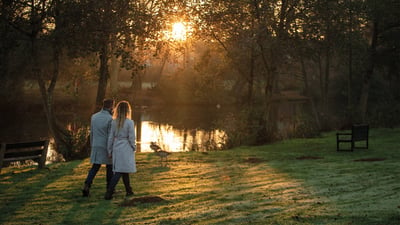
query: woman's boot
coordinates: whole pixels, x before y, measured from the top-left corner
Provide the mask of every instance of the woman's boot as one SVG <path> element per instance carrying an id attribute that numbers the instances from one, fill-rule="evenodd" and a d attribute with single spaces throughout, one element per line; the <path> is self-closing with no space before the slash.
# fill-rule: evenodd
<path id="1" fill-rule="evenodd" d="M 131 187 L 129 186 L 130 187 L 126 187 L 126 196 L 130 196 L 134 195 L 134 194 Z"/>

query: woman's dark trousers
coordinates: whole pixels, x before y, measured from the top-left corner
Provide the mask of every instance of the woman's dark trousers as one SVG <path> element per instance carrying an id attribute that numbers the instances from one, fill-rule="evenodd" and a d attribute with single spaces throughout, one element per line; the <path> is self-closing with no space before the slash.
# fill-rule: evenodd
<path id="1" fill-rule="evenodd" d="M 129 173 L 125 173 L 115 172 L 112 178 L 108 189 L 105 196 L 105 199 L 110 200 L 108 199 L 112 199 L 112 196 L 115 190 L 116 185 L 118 184 L 119 180 L 121 177 L 122 175 L 122 179 L 125 187 L 126 192 L 126 196 L 134 195 L 132 189 L 130 185 L 130 180 Z"/>

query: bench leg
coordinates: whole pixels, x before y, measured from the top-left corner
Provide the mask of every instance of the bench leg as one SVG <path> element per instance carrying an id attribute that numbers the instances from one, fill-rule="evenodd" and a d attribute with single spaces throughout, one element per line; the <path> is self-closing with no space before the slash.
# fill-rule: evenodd
<path id="1" fill-rule="evenodd" d="M 1 170 L 3 166 L 4 155 L 5 153 L 6 144 L 4 143 L 1 144 L 0 155 L 0 172 L 1 174 Z"/>
<path id="2" fill-rule="evenodd" d="M 47 157 L 48 148 L 49 144 L 49 141 L 46 141 L 44 145 L 44 149 L 43 150 L 40 158 L 38 164 L 38 168 L 41 169 L 45 168 L 46 161 Z"/>

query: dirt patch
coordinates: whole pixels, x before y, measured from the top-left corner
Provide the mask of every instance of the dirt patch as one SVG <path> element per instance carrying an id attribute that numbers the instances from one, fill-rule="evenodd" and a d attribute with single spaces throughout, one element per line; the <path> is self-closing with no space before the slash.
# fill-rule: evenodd
<path id="1" fill-rule="evenodd" d="M 246 163 L 259 163 L 267 161 L 265 160 L 260 158 L 254 157 L 250 157 L 244 160 Z"/>
<path id="2" fill-rule="evenodd" d="M 299 156 L 301 157 L 296 157 L 297 160 L 310 160 L 323 159 L 323 157 L 313 156 Z"/>
<path id="3" fill-rule="evenodd" d="M 166 201 L 166 200 L 158 196 L 144 196 L 142 197 L 138 197 L 128 200 L 124 201 L 120 206 L 124 207 L 135 206 L 138 204 L 151 203 L 167 202 Z"/>
<path id="4" fill-rule="evenodd" d="M 385 158 L 365 158 L 361 159 L 357 159 L 352 161 L 359 162 L 370 162 L 379 161 L 383 161 L 387 159 Z"/>

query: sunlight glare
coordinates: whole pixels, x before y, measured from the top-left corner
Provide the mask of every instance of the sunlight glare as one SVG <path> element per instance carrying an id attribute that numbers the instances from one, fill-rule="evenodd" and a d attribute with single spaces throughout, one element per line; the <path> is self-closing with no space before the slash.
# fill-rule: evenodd
<path id="1" fill-rule="evenodd" d="M 141 152 L 151 152 L 153 151 L 149 146 L 151 142 L 156 142 L 164 150 L 172 152 L 178 152 L 185 151 L 198 150 L 202 151 L 206 149 L 205 143 L 215 143 L 215 149 L 221 148 L 226 141 L 226 136 L 225 132 L 220 130 L 208 131 L 202 130 L 200 129 L 188 130 L 182 133 L 182 131 L 173 127 L 172 125 L 162 125 L 155 123 L 147 121 L 142 121 L 140 142 L 141 146 Z"/>
<path id="2" fill-rule="evenodd" d="M 174 40 L 181 41 L 185 41 L 186 39 L 186 29 L 185 25 L 181 22 L 177 22 L 173 24 L 172 29 L 172 37 Z"/>

